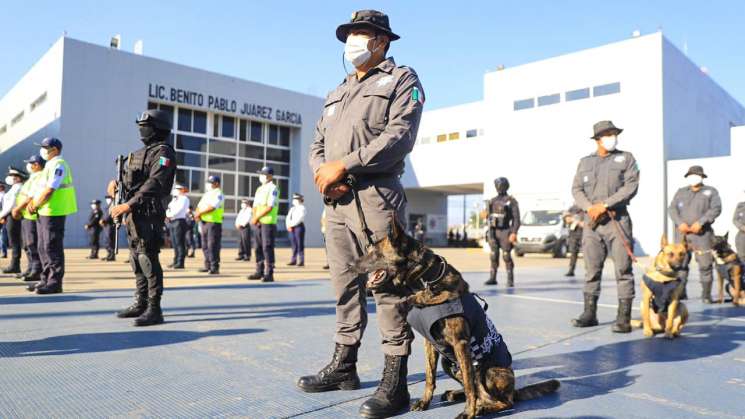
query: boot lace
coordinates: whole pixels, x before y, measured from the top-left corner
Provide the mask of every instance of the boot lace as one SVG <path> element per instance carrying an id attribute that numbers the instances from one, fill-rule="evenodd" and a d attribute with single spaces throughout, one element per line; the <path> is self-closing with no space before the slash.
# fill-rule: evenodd
<path id="1" fill-rule="evenodd" d="M 375 392 L 375 395 L 387 395 L 390 393 L 392 393 L 395 388 L 398 377 L 398 370 L 396 367 L 397 365 L 395 357 L 386 357 L 383 373 L 383 376 L 380 382 L 378 387 Z"/>
<path id="2" fill-rule="evenodd" d="M 338 347 L 334 351 L 331 362 L 325 366 L 319 373 L 320 377 L 324 377 L 332 373 L 338 367 L 341 362 L 341 357 L 343 349 L 344 348 Z"/>

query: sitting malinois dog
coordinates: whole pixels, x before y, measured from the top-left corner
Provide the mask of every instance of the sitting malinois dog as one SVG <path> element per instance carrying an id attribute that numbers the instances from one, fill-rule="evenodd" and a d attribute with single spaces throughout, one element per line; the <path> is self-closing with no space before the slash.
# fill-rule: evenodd
<path id="1" fill-rule="evenodd" d="M 689 261 L 687 244 L 684 236 L 681 243 L 669 243 L 664 234 L 661 240 L 661 250 L 656 257 L 653 264 L 643 276 L 641 286 L 643 293 L 641 304 L 641 322 L 637 321 L 632 322 L 632 326 L 643 326 L 644 336 L 649 337 L 664 331 L 665 337 L 671 339 L 679 335 L 688 318 L 688 312 L 685 304 L 680 301 L 680 296 L 684 289 L 684 284 L 679 276 L 680 271 L 685 270 Z"/>
<path id="2" fill-rule="evenodd" d="M 447 391 L 441 398 L 448 401 L 466 401 L 465 411 L 458 418 L 472 418 L 482 414 L 497 412 L 512 408 L 515 401 L 532 399 L 556 391 L 560 385 L 559 381 L 551 380 L 516 389 L 511 356 L 504 341 L 469 288 L 468 284 L 457 270 L 421 243 L 405 234 L 398 223 L 394 222 L 389 235 L 368 248 L 367 254 L 359 259 L 353 268 L 360 273 L 370 273 L 367 284 L 368 289 L 381 290 L 407 297 L 407 305 L 411 309 L 407 319 L 410 325 L 425 338 L 426 382 L 424 396 L 410 409 L 420 411 L 427 409 L 433 397 L 438 357 L 442 355 L 442 367 L 447 374 L 463 385 L 463 391 Z"/>
<path id="3" fill-rule="evenodd" d="M 732 298 L 733 304 L 737 306 L 745 305 L 745 278 L 743 270 L 743 261 L 740 260 L 737 254 L 731 247 L 728 242 L 728 232 L 723 236 L 715 236 L 713 243 L 713 248 L 716 259 L 716 263 L 718 278 L 719 291 L 718 300 L 720 304 L 724 302 L 724 291 L 726 285 L 726 291 Z"/>

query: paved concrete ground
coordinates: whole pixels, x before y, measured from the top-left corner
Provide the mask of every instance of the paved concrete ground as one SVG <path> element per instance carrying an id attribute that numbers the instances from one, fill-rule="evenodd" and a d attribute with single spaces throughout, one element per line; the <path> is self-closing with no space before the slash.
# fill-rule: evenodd
<path id="1" fill-rule="evenodd" d="M 0 278 L 0 417 L 249 417 L 355 418 L 359 404 L 374 391 L 383 366 L 373 302 L 369 328 L 361 350 L 359 368 L 364 387 L 359 391 L 304 394 L 293 385 L 299 375 L 315 372 L 329 361 L 335 308 L 323 264 L 322 250 L 309 251 L 309 266 L 304 269 L 280 267 L 278 283 L 262 284 L 243 280 L 253 265 L 232 261 L 236 250 L 224 250 L 223 277 L 207 277 L 192 270 L 166 273 L 165 325 L 135 330 L 128 321 L 114 318 L 114 311 L 130 302 L 132 281 L 126 264 L 83 260 L 84 250 L 69 251 L 66 294 L 47 296 L 28 295 L 14 278 Z M 448 249 L 441 251 L 489 303 L 489 314 L 505 338 L 514 357 L 519 386 L 555 376 L 563 383 L 558 394 L 518 405 L 514 411 L 499 416 L 532 417 L 704 417 L 745 418 L 745 309 L 717 305 L 705 306 L 696 298 L 687 303 L 692 315 L 683 337 L 672 342 L 661 338 L 645 339 L 639 330 L 629 335 L 613 335 L 608 328 L 615 315 L 615 282 L 605 281 L 599 314 L 602 326 L 586 329 L 571 328 L 568 321 L 581 310 L 581 281 L 563 278 L 565 261 L 539 257 L 518 258 L 517 289 L 485 288 L 487 257 L 478 250 Z M 421 339 L 417 337 L 409 365 L 410 389 L 413 399 L 422 395 L 423 365 Z M 464 406 L 434 403 L 430 411 L 402 417 L 454 417 Z M 441 378 L 435 395 L 458 386 L 452 380 Z M 700 293 L 695 277 L 688 293 L 695 297 Z M 198 268 L 200 259 L 186 259 L 191 268 Z M 287 250 L 280 250 L 278 260 L 287 260 Z"/>

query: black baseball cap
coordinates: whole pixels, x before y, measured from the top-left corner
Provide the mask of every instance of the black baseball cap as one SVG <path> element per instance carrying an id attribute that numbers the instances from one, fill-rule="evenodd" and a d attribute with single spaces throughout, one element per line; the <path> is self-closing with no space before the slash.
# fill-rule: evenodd
<path id="1" fill-rule="evenodd" d="M 62 142 L 58 138 L 52 137 L 47 137 L 43 139 L 41 143 L 36 143 L 34 144 L 43 148 L 51 148 L 53 147 L 59 149 L 57 150 L 62 150 Z"/>

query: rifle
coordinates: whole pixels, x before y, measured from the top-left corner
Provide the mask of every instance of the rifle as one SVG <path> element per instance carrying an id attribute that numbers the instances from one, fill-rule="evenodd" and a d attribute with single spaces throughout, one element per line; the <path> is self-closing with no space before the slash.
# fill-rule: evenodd
<path id="1" fill-rule="evenodd" d="M 124 203 L 125 199 L 124 184 L 124 163 L 126 159 L 123 155 L 118 155 L 115 161 L 116 165 L 117 175 L 116 185 L 117 184 L 114 202 L 114 206 Z M 120 215 L 114 219 L 115 231 L 114 254 L 118 254 L 119 246 L 119 230 L 122 224 L 123 216 Z"/>

